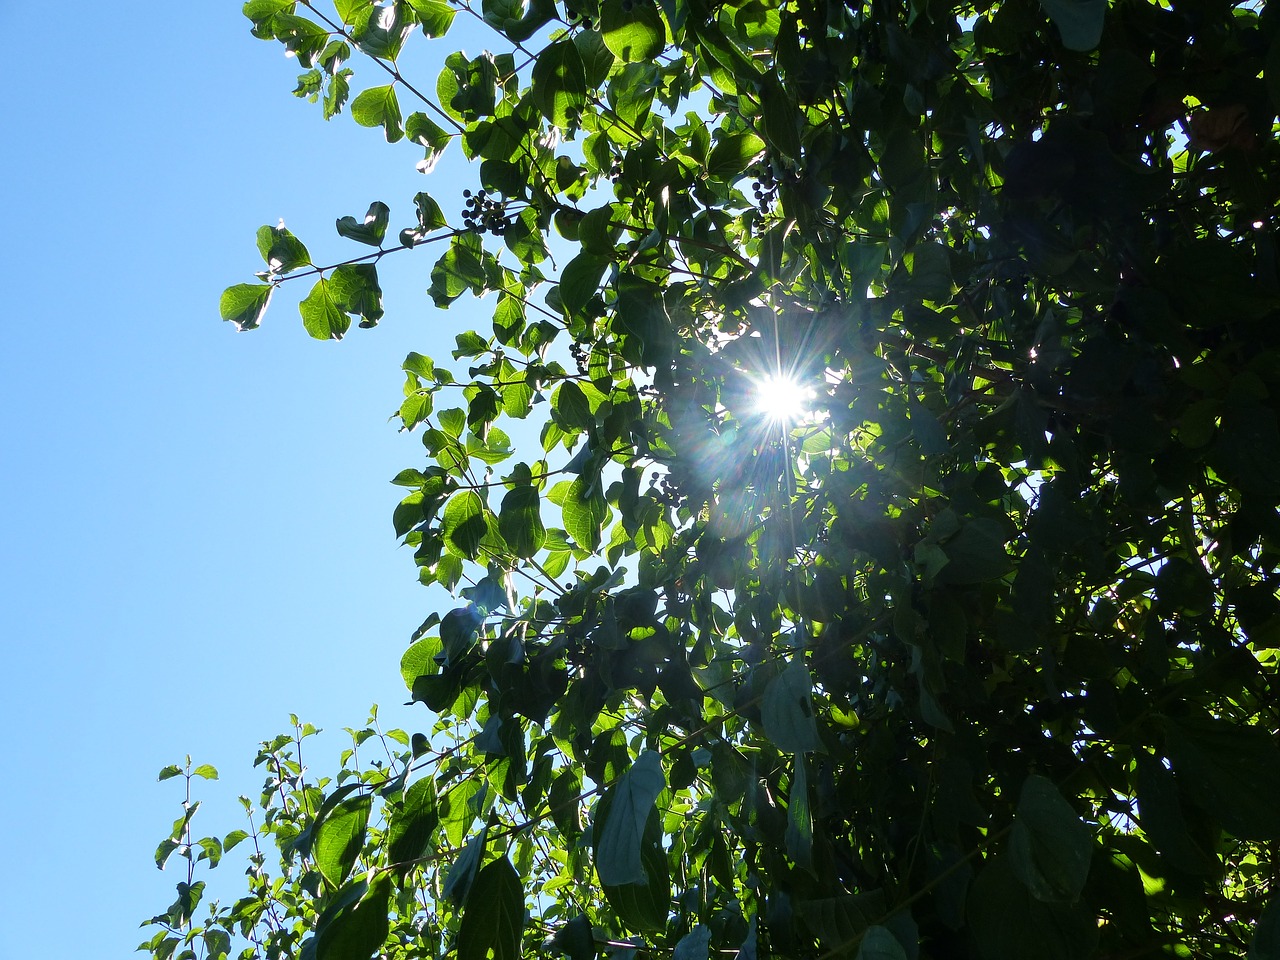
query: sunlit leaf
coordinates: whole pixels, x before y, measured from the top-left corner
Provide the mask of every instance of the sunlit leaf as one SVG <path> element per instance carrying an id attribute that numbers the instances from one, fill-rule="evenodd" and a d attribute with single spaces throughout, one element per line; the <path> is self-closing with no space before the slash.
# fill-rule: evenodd
<path id="1" fill-rule="evenodd" d="M 353 119 L 363 127 L 383 127 L 387 142 L 396 142 L 403 137 L 400 108 L 398 98 L 392 85 L 370 87 L 362 92 L 351 102 L 350 109 Z"/>
<path id="2" fill-rule="evenodd" d="M 313 849 L 316 865 L 326 881 L 334 887 L 340 886 L 349 874 L 363 848 L 371 805 L 371 795 L 366 793 L 345 799 L 325 815 L 315 827 Z"/>

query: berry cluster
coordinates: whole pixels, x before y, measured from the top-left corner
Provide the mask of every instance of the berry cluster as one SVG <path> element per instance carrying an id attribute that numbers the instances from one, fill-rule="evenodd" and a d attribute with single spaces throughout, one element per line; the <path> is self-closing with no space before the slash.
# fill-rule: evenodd
<path id="1" fill-rule="evenodd" d="M 574 360 L 579 373 L 585 376 L 589 371 L 589 358 L 590 352 L 588 347 L 576 341 L 570 344 L 569 349 L 570 353 Z"/>
<path id="2" fill-rule="evenodd" d="M 566 19 L 569 24 L 577 24 L 585 30 L 591 30 L 593 26 L 593 21 L 588 17 L 583 16 L 575 9 L 570 6 L 566 5 Z"/>
<path id="3" fill-rule="evenodd" d="M 462 216 L 465 228 L 478 233 L 490 233 L 496 236 L 503 236 L 511 225 L 512 218 L 506 213 L 506 202 L 501 200 L 491 199 L 483 188 L 474 194 L 469 189 L 462 192 L 466 202 Z"/>
<path id="4" fill-rule="evenodd" d="M 670 475 L 655 473 L 651 475 L 649 494 L 655 501 L 669 507 L 678 508 L 686 502 L 687 498 L 679 489 L 678 485 L 671 479 Z"/>
<path id="5" fill-rule="evenodd" d="M 756 164 L 747 172 L 754 177 L 755 181 L 752 186 L 755 204 L 762 212 L 768 212 L 775 202 L 779 183 L 771 163 L 763 161 Z"/>

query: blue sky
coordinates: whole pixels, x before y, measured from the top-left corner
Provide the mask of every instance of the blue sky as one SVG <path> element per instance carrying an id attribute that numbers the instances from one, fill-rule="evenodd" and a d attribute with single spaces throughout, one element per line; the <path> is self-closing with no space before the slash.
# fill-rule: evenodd
<path id="1" fill-rule="evenodd" d="M 53 33 L 36 35 L 16 4 L 0 5 L 12 77 L 0 154 L 7 229 L 0 233 L 0 264 L 9 295 L 0 365 L 0 498 L 5 510 L 0 548 L 0 631 L 7 684 L 0 702 L 9 772 L 0 807 L 8 835 L 0 879 L 0 957 L 40 957 L 127 956 L 142 938 L 139 921 L 169 905 L 178 874 L 156 872 L 150 855 L 180 810 L 181 782 L 155 783 L 157 770 L 187 754 L 222 771 L 196 824 L 219 834 L 241 825 L 235 795 L 257 793 L 262 777 L 251 765 L 257 742 L 286 729 L 290 712 L 329 730 L 320 767 L 343 747 L 340 727 L 361 725 L 375 700 L 385 727 L 427 728 L 425 710 L 407 708 L 396 665 L 413 627 L 447 600 L 418 586 L 411 556 L 392 537 L 393 474 L 423 461 L 421 445 L 388 422 L 401 394 L 400 364 L 408 350 L 444 357 L 457 331 L 486 324 L 486 315 L 464 300 L 442 313 L 426 297 L 431 250 L 384 261 L 387 316 L 378 330 L 353 330 L 341 344 L 310 341 L 293 306 L 305 290 L 285 286 L 258 332 L 238 334 L 216 316 L 219 292 L 260 269 L 254 230 L 283 218 L 318 260 L 337 260 L 356 251 L 333 231 L 333 220 L 382 199 L 392 207 L 392 234 L 411 220 L 410 197 L 425 188 L 455 211 L 464 183 L 456 152 L 427 179 L 414 172 L 415 147 L 392 146 L 344 116 L 326 125 L 315 107 L 290 96 L 298 66 L 250 35 L 237 1 L 219 0 L 154 8 L 145 18 L 111 4 L 84 4 Z M 240 869 L 229 858 L 217 873 L 234 896 Z M 467 46 L 466 32 L 455 30 L 438 52 Z"/>

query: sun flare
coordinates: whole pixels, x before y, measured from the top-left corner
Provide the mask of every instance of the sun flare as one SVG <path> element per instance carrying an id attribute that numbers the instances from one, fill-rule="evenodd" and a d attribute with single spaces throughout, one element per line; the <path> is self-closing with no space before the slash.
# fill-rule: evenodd
<path id="1" fill-rule="evenodd" d="M 776 423 L 793 423 L 808 415 L 813 398 L 813 391 L 799 384 L 791 377 L 782 374 L 768 376 L 759 381 L 757 388 L 757 409 Z"/>

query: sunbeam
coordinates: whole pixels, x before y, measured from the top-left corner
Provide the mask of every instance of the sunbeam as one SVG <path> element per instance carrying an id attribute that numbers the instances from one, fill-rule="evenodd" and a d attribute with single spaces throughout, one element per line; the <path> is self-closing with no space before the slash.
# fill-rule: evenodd
<path id="1" fill-rule="evenodd" d="M 784 374 L 771 374 L 758 381 L 756 389 L 756 404 L 759 411 L 777 423 L 786 424 L 796 423 L 807 415 L 814 396 L 813 390 L 797 383 L 794 379 Z"/>

